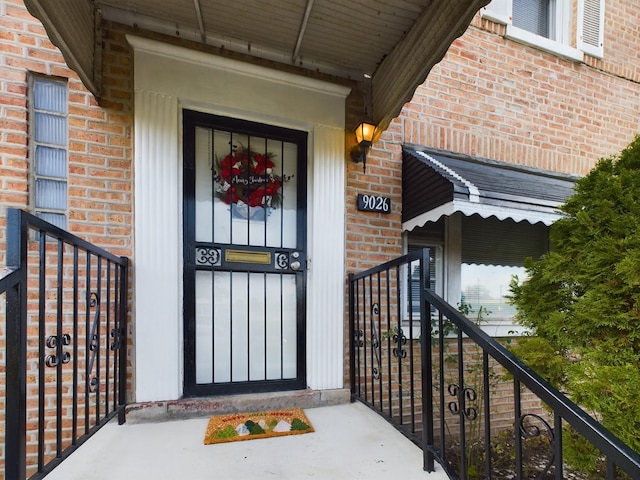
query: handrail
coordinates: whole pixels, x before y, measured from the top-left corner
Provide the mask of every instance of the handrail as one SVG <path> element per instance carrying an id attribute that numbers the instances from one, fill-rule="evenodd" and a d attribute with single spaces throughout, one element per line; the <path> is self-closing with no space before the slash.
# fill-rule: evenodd
<path id="1" fill-rule="evenodd" d="M 41 479 L 107 422 L 116 416 L 123 424 L 126 399 L 126 341 L 128 306 L 128 258 L 115 255 L 24 211 L 7 208 L 6 260 L 7 268 L 0 273 L 0 294 L 6 297 L 6 327 L 5 331 L 6 359 L 4 476 L 11 480 Z M 31 418 L 27 424 L 27 404 L 35 401 L 37 405 L 37 420 Z M 87 328 L 90 312 L 96 320 L 92 329 Z M 91 371 L 87 370 L 88 350 L 92 350 Z M 106 299 L 105 306 L 90 300 L 102 296 Z M 36 463 L 26 453 L 35 449 L 37 453 Z"/>
<path id="2" fill-rule="evenodd" d="M 20 274 L 19 269 L 15 268 L 4 268 L 0 273 L 0 294 L 2 294 L 20 282 Z"/>
<path id="3" fill-rule="evenodd" d="M 640 456 L 565 395 L 533 371 L 506 348 L 430 289 L 429 252 L 425 249 L 410 253 L 359 273 L 349 275 L 350 375 L 352 397 L 365 403 L 388 420 L 423 449 L 425 471 L 432 471 L 436 459 L 451 478 L 467 479 L 473 471 L 488 479 L 501 477 L 494 472 L 496 452 L 494 448 L 501 432 L 512 432 L 513 444 L 500 447 L 514 449 L 507 459 L 514 462 L 507 470 L 522 479 L 526 464 L 525 442 L 534 437 L 547 438 L 549 449 L 546 465 L 538 466 L 537 479 L 553 471 L 557 480 L 564 478 L 563 439 L 563 423 L 595 447 L 606 460 L 601 476 L 614 480 L 619 469 L 632 478 L 640 478 Z M 472 440 L 467 440 L 467 430 L 474 435 Z M 415 290 L 419 282 L 419 300 Z"/>
<path id="4" fill-rule="evenodd" d="M 466 335 L 503 366 L 510 373 L 528 388 L 553 410 L 560 414 L 568 423 L 617 465 L 627 472 L 635 472 L 634 478 L 640 478 L 640 455 L 631 449 L 592 417 L 580 407 L 542 378 L 507 349 L 437 295 L 431 289 L 425 289 L 424 294 L 427 302 L 438 309 Z"/>

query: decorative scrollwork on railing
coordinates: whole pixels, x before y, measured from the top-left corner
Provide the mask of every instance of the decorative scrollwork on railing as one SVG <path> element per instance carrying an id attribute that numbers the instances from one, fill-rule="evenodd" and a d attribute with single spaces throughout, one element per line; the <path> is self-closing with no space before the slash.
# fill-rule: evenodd
<path id="1" fill-rule="evenodd" d="M 380 373 L 382 368 L 381 361 L 381 353 L 380 351 L 381 347 L 374 317 L 379 314 L 380 311 L 378 303 L 373 303 L 371 307 L 371 317 L 370 315 L 371 323 L 372 338 L 371 342 L 372 346 L 376 359 L 377 365 L 373 365 L 372 372 L 374 379 L 378 380 L 380 377 Z"/>
<path id="2" fill-rule="evenodd" d="M 47 354 L 44 361 L 46 367 L 57 367 L 60 363 L 65 364 L 71 362 L 71 356 L 69 352 L 62 350 L 63 346 L 67 346 L 71 344 L 71 336 L 68 334 L 63 334 L 59 336 L 55 335 L 48 336 L 45 343 L 48 348 L 56 350 L 56 354 Z M 57 353 L 58 349 L 60 350 L 60 358 Z"/>
<path id="3" fill-rule="evenodd" d="M 551 454 L 549 459 L 541 473 L 536 476 L 536 480 L 539 480 L 545 478 L 555 460 L 555 433 L 554 428 L 550 426 L 548 422 L 540 416 L 535 414 L 525 414 L 520 417 L 520 425 L 519 427 L 522 438 L 526 439 L 543 437 L 542 436 L 546 433 L 549 439 Z M 537 421 L 542 425 L 543 429 L 534 423 L 532 423 Z"/>
<path id="4" fill-rule="evenodd" d="M 195 257 L 196 265 L 208 266 L 212 266 L 219 265 L 221 261 L 221 251 L 219 248 L 209 247 L 196 247 L 196 255 Z"/>
<path id="5" fill-rule="evenodd" d="M 467 420 L 475 420 L 478 415 L 476 407 L 472 406 L 467 406 L 467 402 L 475 402 L 477 399 L 477 392 L 472 387 L 464 387 L 460 393 L 460 386 L 456 384 L 450 384 L 448 387 L 448 393 L 457 399 L 448 403 L 448 408 L 451 413 L 455 415 L 460 415 L 460 406 L 458 399 L 462 392 L 462 401 L 465 407 L 462 413 Z"/>
<path id="6" fill-rule="evenodd" d="M 99 350 L 98 330 L 100 319 L 100 296 L 95 292 L 90 292 L 88 303 L 89 308 L 95 308 L 94 318 L 90 334 L 87 340 L 87 347 L 91 354 L 87 368 L 86 374 L 87 378 L 91 377 L 89 383 L 90 391 L 94 393 L 98 385 L 98 380 L 97 375 L 92 376 L 94 364 Z"/>
<path id="7" fill-rule="evenodd" d="M 407 339 L 403 332 L 402 328 L 398 328 L 396 333 L 392 336 L 393 343 L 396 344 L 392 351 L 394 357 L 399 358 L 407 358 L 407 352 L 404 346 L 407 342 Z"/>

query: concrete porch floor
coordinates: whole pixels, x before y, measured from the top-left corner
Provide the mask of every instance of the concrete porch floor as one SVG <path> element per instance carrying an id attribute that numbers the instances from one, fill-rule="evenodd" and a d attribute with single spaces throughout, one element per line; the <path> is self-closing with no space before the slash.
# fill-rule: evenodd
<path id="1" fill-rule="evenodd" d="M 316 480 L 363 479 L 370 480 L 400 478 L 404 480 L 420 479 L 439 480 L 448 478 L 436 463 L 437 471 L 429 474 L 422 469 L 422 451 L 383 419 L 365 405 L 354 403 L 304 409 L 316 432 L 306 434 L 226 443 L 205 446 L 202 441 L 209 417 L 185 419 L 161 422 L 118 425 L 115 420 L 104 427 L 47 476 L 47 480 L 62 480 L 205 479 L 273 479 L 293 480 L 310 478 Z"/>

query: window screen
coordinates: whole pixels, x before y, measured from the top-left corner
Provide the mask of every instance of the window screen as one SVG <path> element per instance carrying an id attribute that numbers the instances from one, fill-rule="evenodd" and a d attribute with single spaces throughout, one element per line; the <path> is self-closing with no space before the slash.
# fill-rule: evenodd
<path id="1" fill-rule="evenodd" d="M 550 0 L 513 0 L 513 25 L 543 37 L 550 38 Z"/>
<path id="2" fill-rule="evenodd" d="M 462 263 L 473 264 L 524 266 L 524 259 L 528 257 L 537 258 L 548 250 L 548 227 L 540 223 L 532 225 L 526 222 L 515 222 L 509 219 L 501 221 L 493 217 L 485 219 L 477 215 L 462 218 Z"/>

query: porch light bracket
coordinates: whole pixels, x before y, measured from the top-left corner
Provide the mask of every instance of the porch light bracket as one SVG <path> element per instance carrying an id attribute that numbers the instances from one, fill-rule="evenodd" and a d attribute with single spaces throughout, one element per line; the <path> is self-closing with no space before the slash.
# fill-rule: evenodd
<path id="1" fill-rule="evenodd" d="M 366 172 L 366 156 L 368 151 L 373 143 L 375 133 L 376 129 L 376 125 L 365 121 L 360 123 L 355 130 L 357 145 L 353 146 L 350 153 L 352 160 L 356 163 L 363 162 L 363 172 Z"/>

